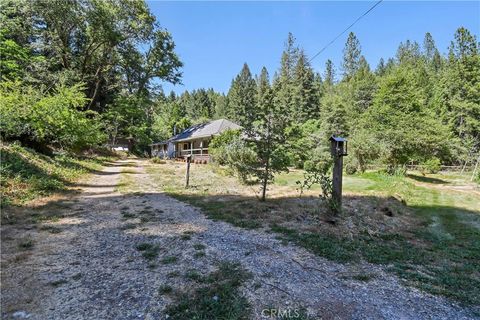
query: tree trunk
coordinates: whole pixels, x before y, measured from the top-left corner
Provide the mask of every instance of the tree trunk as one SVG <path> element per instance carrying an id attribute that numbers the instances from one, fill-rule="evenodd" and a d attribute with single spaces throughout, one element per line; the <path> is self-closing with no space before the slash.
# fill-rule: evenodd
<path id="1" fill-rule="evenodd" d="M 268 180 L 268 161 L 266 166 L 264 178 L 262 184 L 262 194 L 261 201 L 265 201 L 266 199 L 266 191 Z"/>
<path id="2" fill-rule="evenodd" d="M 474 181 L 475 175 L 477 171 L 480 161 L 480 157 L 479 157 L 476 162 L 476 164 L 471 177 L 471 181 Z"/>

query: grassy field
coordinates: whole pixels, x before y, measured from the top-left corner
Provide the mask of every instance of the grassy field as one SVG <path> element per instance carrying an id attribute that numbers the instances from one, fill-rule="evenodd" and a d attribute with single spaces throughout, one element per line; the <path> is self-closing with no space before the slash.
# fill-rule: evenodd
<path id="1" fill-rule="evenodd" d="M 0 182 L 1 202 L 2 206 L 9 205 L 23 205 L 40 197 L 47 196 L 57 192 L 66 191 L 75 181 L 89 173 L 97 171 L 101 169 L 105 163 L 113 159 L 109 157 L 82 157 L 63 154 L 50 157 L 36 152 L 30 149 L 22 147 L 13 143 L 12 145 L 2 145 L 0 151 L 1 156 L 0 167 Z"/>
<path id="2" fill-rule="evenodd" d="M 372 172 L 344 177 L 344 209 L 341 215 L 332 217 L 318 196 L 320 189 L 316 186 L 301 196 L 296 188 L 296 181 L 302 178 L 303 172 L 296 170 L 279 175 L 268 191 L 268 202 L 258 202 L 259 186 L 242 186 L 222 168 L 208 165 L 192 165 L 190 181 L 191 188 L 183 188 L 185 169 L 185 164 L 169 162 L 165 164 L 150 164 L 147 171 L 154 176 L 162 190 L 175 197 L 199 207 L 212 219 L 222 220 L 244 228 L 263 228 L 277 233 L 279 238 L 295 243 L 325 258 L 344 263 L 355 263 L 363 261 L 384 265 L 387 270 L 396 274 L 408 284 L 432 293 L 446 296 L 467 305 L 480 305 L 480 209 L 480 188 L 469 182 L 468 175 L 450 174 L 440 174 L 423 176 L 414 172 L 404 177 L 390 176 L 377 172 Z"/>

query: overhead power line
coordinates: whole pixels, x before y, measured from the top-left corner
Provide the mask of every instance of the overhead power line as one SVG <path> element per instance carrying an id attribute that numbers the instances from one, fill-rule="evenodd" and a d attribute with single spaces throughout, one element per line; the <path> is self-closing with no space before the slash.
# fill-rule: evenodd
<path id="1" fill-rule="evenodd" d="M 319 55 L 332 44 L 347 31 L 352 27 L 365 16 L 370 12 L 384 0 L 381 0 L 377 2 L 359 17 L 345 29 L 332 40 L 327 44 L 308 61 L 310 62 L 314 59 Z"/>

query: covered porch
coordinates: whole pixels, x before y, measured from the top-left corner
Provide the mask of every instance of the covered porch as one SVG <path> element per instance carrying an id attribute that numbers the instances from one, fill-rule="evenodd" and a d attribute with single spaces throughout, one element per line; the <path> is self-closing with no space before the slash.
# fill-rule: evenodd
<path id="1" fill-rule="evenodd" d="M 193 140 L 183 141 L 176 142 L 176 151 L 175 153 L 177 158 L 183 158 L 188 155 L 192 156 L 192 160 L 202 160 L 209 161 L 210 159 L 209 152 L 209 148 L 208 148 L 210 140 L 208 137 L 204 139 L 197 139 Z"/>

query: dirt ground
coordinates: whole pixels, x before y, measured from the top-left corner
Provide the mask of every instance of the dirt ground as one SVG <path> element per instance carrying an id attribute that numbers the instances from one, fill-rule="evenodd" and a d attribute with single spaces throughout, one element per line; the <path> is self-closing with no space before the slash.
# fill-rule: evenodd
<path id="1" fill-rule="evenodd" d="M 313 255 L 301 248 L 276 240 L 275 235 L 259 230 L 247 230 L 207 219 L 200 210 L 165 195 L 160 188 L 161 182 L 147 173 L 144 160 L 121 160 L 107 167 L 89 181 L 79 185 L 81 192 L 66 199 L 47 204 L 33 210 L 40 215 L 37 223 L 20 223 L 2 226 L 1 319 L 167 319 L 164 308 L 174 302 L 171 296 L 160 294 L 157 290 L 163 285 L 170 285 L 177 291 L 187 291 L 196 284 L 182 275 L 193 269 L 203 274 L 213 271 L 218 262 L 227 261 L 238 262 L 254 276 L 242 286 L 242 292 L 252 305 L 252 319 L 263 319 L 262 310 L 266 308 L 289 309 L 303 308 L 315 319 L 471 319 L 476 318 L 469 309 L 463 308 L 443 298 L 430 295 L 413 288 L 404 287 L 396 277 L 383 271 L 381 267 L 368 264 L 338 264 Z M 146 242 L 155 244 L 159 249 L 158 256 L 147 261 L 137 249 L 138 245 Z M 352 275 L 375 274 L 374 278 L 367 282 L 352 279 Z M 204 256 L 196 254 L 198 245 L 203 245 Z M 41 213 L 56 218 L 41 219 Z M 133 184 L 127 189 L 124 184 Z"/>

